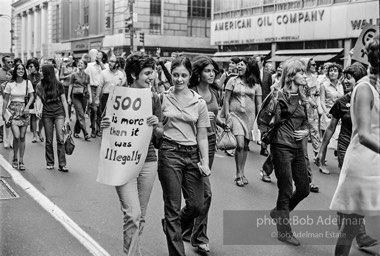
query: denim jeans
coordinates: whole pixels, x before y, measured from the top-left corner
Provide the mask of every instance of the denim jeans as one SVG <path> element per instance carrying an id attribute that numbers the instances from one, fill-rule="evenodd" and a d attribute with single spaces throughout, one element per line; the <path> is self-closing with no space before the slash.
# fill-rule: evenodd
<path id="1" fill-rule="evenodd" d="M 306 166 L 310 183 L 312 182 L 312 177 L 313 177 L 308 154 L 307 147 L 307 138 L 304 138 L 302 142 L 305 158 Z M 267 158 L 262 167 L 263 171 L 269 176 L 271 175 L 274 169 L 272 157 L 272 154 L 270 154 Z"/>
<path id="2" fill-rule="evenodd" d="M 201 244 L 209 244 L 209 239 L 207 235 L 207 230 L 208 214 L 211 204 L 212 194 L 211 190 L 210 177 L 203 177 L 204 193 L 204 203 L 201 211 L 199 216 L 194 220 L 190 220 L 186 222 L 182 220 L 181 222 L 182 230 L 182 235 L 184 240 L 190 241 L 193 246 L 197 246 Z M 209 136 L 208 135 L 209 151 L 209 166 L 211 170 L 212 166 L 216 150 L 216 135 L 214 134 Z"/>
<path id="3" fill-rule="evenodd" d="M 45 130 L 46 143 L 45 144 L 45 156 L 47 165 L 54 165 L 54 158 L 53 139 L 54 127 L 56 131 L 57 149 L 59 167 L 63 167 L 66 166 L 66 161 L 64 143 L 64 134 L 62 129 L 64 126 L 64 116 L 59 116 L 55 117 L 44 117 L 42 118 Z"/>
<path id="4" fill-rule="evenodd" d="M 88 134 L 85 121 L 85 110 L 87 103 L 87 98 L 82 94 L 73 94 L 72 97 L 72 103 L 73 103 L 76 114 L 76 122 L 74 128 L 74 133 L 75 133 L 79 134 L 82 129 L 84 136 L 88 135 Z"/>
<path id="5" fill-rule="evenodd" d="M 197 146 L 185 146 L 163 139 L 159 149 L 158 166 L 158 173 L 163 192 L 164 206 L 164 211 L 165 217 L 163 221 L 163 228 L 167 241 L 169 256 L 185 256 L 185 251 L 182 236 L 181 221 L 187 222 L 192 221 L 199 215 L 203 206 L 204 197 L 203 178 L 198 168 L 197 164 L 199 161 L 199 152 Z M 181 211 L 181 190 L 185 201 L 185 206 Z"/>
<path id="6" fill-rule="evenodd" d="M 124 217 L 123 218 L 123 235 L 124 239 L 123 250 L 126 254 L 132 256 L 139 255 L 140 249 L 140 239 L 145 223 L 145 215 L 157 172 L 157 161 L 152 162 L 146 162 L 137 177 L 125 184 L 120 186 L 116 186 L 116 191 L 118 195 Z"/>
<path id="7" fill-rule="evenodd" d="M 91 123 L 92 133 L 97 133 L 95 132 L 99 131 L 99 127 L 100 127 L 98 123 L 100 123 L 100 120 L 98 120 L 98 106 L 96 106 L 95 101 L 96 97 L 96 93 L 97 87 L 95 86 L 91 86 L 92 100 L 93 100 L 91 104 L 89 105 L 90 111 L 90 119 Z"/>
<path id="8" fill-rule="evenodd" d="M 277 223 L 277 229 L 280 234 L 291 234 L 291 228 L 289 222 L 289 212 L 293 210 L 298 204 L 302 200 L 307 197 L 310 191 L 309 179 L 307 171 L 305 157 L 303 148 L 293 148 L 278 144 L 272 144 L 271 149 L 272 159 L 274 164 L 275 174 L 277 179 L 278 195 L 276 207 L 277 213 L 282 220 L 283 221 Z M 295 184 L 296 189 L 293 193 L 293 180 Z"/>

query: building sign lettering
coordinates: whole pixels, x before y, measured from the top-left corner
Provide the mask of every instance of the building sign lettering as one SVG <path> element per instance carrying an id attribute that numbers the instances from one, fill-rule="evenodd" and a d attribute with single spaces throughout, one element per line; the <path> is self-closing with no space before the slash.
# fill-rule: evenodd
<path id="1" fill-rule="evenodd" d="M 317 40 L 327 40 L 351 38 L 357 38 L 365 24 L 380 25 L 379 16 L 379 2 L 375 1 L 355 2 L 357 1 L 338 4 L 316 8 L 307 8 L 296 11 L 282 11 L 260 14 L 254 14 L 248 17 L 214 20 L 211 24 L 211 45 L 220 45 L 251 44 L 277 42 Z M 233 37 L 233 41 L 225 39 Z"/>
<path id="2" fill-rule="evenodd" d="M 279 25 L 285 25 L 289 23 L 301 23 L 322 21 L 325 12 L 324 9 L 320 10 L 311 11 L 292 13 L 289 14 L 277 15 L 273 21 L 273 17 L 269 16 L 259 17 L 257 20 L 257 24 L 259 27 L 266 26 L 272 26 L 272 25 L 274 21 Z"/>
<path id="3" fill-rule="evenodd" d="M 368 22 L 366 19 L 360 20 L 351 20 L 352 29 L 355 30 L 362 30 L 367 24 L 380 26 L 380 18 L 376 19 L 376 25 L 373 21 L 373 19 L 369 19 Z"/>
<path id="4" fill-rule="evenodd" d="M 250 18 L 248 19 L 242 19 L 231 21 L 220 22 L 215 24 L 215 31 L 222 30 L 231 30 L 236 29 L 251 28 L 251 20 Z"/>

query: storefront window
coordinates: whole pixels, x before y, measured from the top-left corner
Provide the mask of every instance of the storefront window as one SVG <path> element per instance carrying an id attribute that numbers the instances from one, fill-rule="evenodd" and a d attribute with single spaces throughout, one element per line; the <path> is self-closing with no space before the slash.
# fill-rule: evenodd
<path id="1" fill-rule="evenodd" d="M 333 0 L 317 0 L 317 4 L 318 6 L 321 5 L 329 5 L 333 3 Z"/>

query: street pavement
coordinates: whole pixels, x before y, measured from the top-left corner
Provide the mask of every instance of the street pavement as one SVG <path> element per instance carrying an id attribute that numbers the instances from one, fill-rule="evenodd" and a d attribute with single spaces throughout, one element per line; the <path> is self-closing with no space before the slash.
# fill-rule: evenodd
<path id="1" fill-rule="evenodd" d="M 24 161 L 27 169 L 22 175 L 62 210 L 107 251 L 111 255 L 122 255 L 122 215 L 116 193 L 113 187 L 96 183 L 97 165 L 99 156 L 100 138 L 87 142 L 82 137 L 75 140 L 76 146 L 73 156 L 66 156 L 70 173 L 60 173 L 57 166 L 52 170 L 45 170 L 44 143 L 31 143 L 32 135 L 28 131 L 27 136 L 26 156 Z M 224 230 L 223 216 L 226 210 L 253 211 L 268 211 L 274 207 L 277 195 L 277 189 L 274 174 L 271 183 L 265 183 L 260 180 L 259 171 L 265 158 L 259 155 L 260 147 L 255 143 L 251 143 L 245 173 L 250 183 L 245 187 L 238 187 L 233 183 L 235 170 L 234 159 L 221 152 L 217 152 L 212 171 L 211 179 L 213 198 L 209 217 L 208 232 L 210 240 L 211 255 L 241 256 L 292 255 L 333 255 L 336 238 L 331 238 L 326 244 L 319 244 L 312 240 L 300 238 L 301 246 L 297 247 L 283 244 L 271 235 L 275 227 L 263 232 L 253 231 L 246 236 L 260 237 L 262 242 L 242 245 L 226 243 L 223 238 Z M 2 176 L 20 196 L 20 198 L 5 200 L 0 200 L 0 255 L 8 256 L 15 255 L 89 255 L 88 251 L 68 232 L 19 187 L 12 180 L 7 172 L 0 168 Z M 162 190 L 157 177 L 148 208 L 142 243 L 142 255 L 147 256 L 159 256 L 167 255 L 166 241 L 160 221 L 163 216 Z M 312 167 L 314 172 L 313 182 L 320 187 L 320 193 L 312 193 L 297 206 L 297 210 L 314 211 L 322 210 L 327 211 L 338 180 L 339 172 L 337 161 L 330 150 L 328 154 L 328 167 L 333 172 L 329 175 L 321 174 L 313 163 Z M 350 255 L 374 255 L 379 248 L 375 247 L 366 253 L 359 251 L 355 242 Z M 0 152 L 8 162 L 11 158 L 11 150 L 5 149 L 0 145 Z M 198 255 L 195 249 L 185 242 L 186 251 L 189 256 Z M 246 226 L 252 225 L 249 218 Z"/>

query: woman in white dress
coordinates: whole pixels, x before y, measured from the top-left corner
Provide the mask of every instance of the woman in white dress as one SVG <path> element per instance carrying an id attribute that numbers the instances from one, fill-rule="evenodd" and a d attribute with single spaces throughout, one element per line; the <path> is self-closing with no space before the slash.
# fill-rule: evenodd
<path id="1" fill-rule="evenodd" d="M 380 88 L 379 68 L 380 66 L 379 53 L 379 34 L 375 38 L 367 44 L 366 48 L 370 67 L 370 75 L 365 77 L 359 81 L 352 94 L 351 103 L 351 113 L 353 129 L 352 134 L 351 141 L 344 160 L 337 188 L 333 197 L 330 208 L 342 213 L 340 233 L 335 249 L 335 255 L 348 255 L 350 250 L 353 238 L 357 235 L 364 217 L 367 219 L 366 227 L 371 227 L 378 232 L 380 229 L 380 174 L 379 170 L 380 160 Z M 374 237 L 376 240 L 380 237 Z"/>

